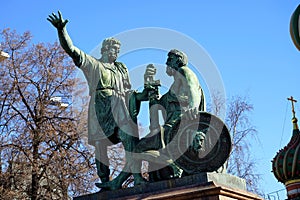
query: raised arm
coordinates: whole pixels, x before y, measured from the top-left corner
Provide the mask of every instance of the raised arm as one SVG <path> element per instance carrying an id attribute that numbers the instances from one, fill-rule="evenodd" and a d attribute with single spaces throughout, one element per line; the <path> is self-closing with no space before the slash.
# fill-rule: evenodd
<path id="1" fill-rule="evenodd" d="M 60 11 L 58 11 L 58 17 L 54 12 L 53 14 L 48 16 L 47 20 L 57 29 L 58 33 L 59 40 L 62 47 L 66 52 L 67 54 L 73 58 L 73 60 L 76 60 L 77 56 L 75 51 L 75 47 L 73 44 L 71 39 L 68 34 L 66 29 L 66 25 L 68 22 L 68 20 L 64 20 Z"/>

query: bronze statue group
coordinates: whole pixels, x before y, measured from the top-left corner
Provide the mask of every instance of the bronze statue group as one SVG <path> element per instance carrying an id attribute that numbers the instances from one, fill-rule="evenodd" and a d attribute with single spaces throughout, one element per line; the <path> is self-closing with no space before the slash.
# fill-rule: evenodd
<path id="1" fill-rule="evenodd" d="M 88 137 L 89 143 L 95 147 L 95 153 L 97 173 L 102 183 L 96 183 L 96 186 L 105 190 L 113 190 L 121 188 L 124 181 L 132 174 L 134 178 L 134 184 L 138 185 L 147 181 L 141 176 L 141 164 L 143 159 L 149 162 L 149 181 L 156 181 L 188 175 L 186 171 L 176 164 L 175 160 L 170 154 L 171 143 L 180 128 L 181 122 L 184 118 L 186 121 L 199 119 L 199 112 L 206 112 L 204 94 L 197 77 L 193 71 L 188 67 L 188 60 L 187 56 L 184 52 L 174 49 L 170 50 L 167 55 L 166 68 L 166 74 L 173 77 L 174 81 L 170 87 L 168 92 L 160 97 L 158 91 L 159 84 L 151 79 L 145 86 L 142 92 L 132 90 L 127 67 L 122 63 L 117 61 L 121 43 L 116 38 L 108 38 L 103 41 L 101 51 L 101 58 L 99 59 L 92 57 L 73 45 L 72 41 L 67 33 L 66 26 L 68 20 L 64 20 L 60 12 L 57 15 L 53 13 L 47 19 L 57 30 L 60 43 L 65 52 L 72 58 L 76 66 L 83 71 L 89 86 L 89 93 L 90 97 L 88 120 Z M 161 110 L 164 121 L 164 125 L 160 126 L 154 116 L 150 123 L 153 123 L 149 135 L 139 140 L 139 135 L 137 123 L 137 119 L 142 101 L 148 101 L 156 113 Z M 107 147 L 120 142 L 124 145 L 126 163 L 122 171 L 117 177 L 110 181 L 109 178 L 110 172 L 107 151 Z M 205 139 L 205 131 L 201 130 L 197 128 L 190 131 L 191 138 L 187 147 L 191 147 L 196 155 L 203 146 L 203 142 Z M 145 76 L 154 78 L 157 69 L 152 65 L 147 65 L 145 72 Z"/>

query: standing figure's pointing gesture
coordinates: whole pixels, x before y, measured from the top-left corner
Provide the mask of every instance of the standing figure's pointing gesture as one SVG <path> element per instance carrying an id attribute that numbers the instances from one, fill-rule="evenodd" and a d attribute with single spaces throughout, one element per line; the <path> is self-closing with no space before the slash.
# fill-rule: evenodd
<path id="1" fill-rule="evenodd" d="M 103 40 L 101 51 L 101 58 L 99 59 L 92 57 L 73 45 L 72 41 L 67 32 L 66 27 L 68 20 L 63 20 L 62 14 L 58 11 L 58 16 L 53 13 L 47 19 L 57 30 L 60 43 L 62 47 L 73 60 L 75 64 L 82 70 L 89 85 L 89 95 L 91 96 L 89 105 L 88 122 L 88 138 L 89 144 L 95 146 L 95 155 L 96 159 L 97 173 L 102 182 L 108 182 L 110 173 L 109 166 L 109 162 L 107 154 L 107 147 L 117 143 L 122 142 L 125 149 L 125 156 L 127 161 L 134 160 L 132 153 L 135 146 L 139 139 L 138 135 L 138 131 L 135 118 L 131 113 L 139 113 L 135 111 L 129 112 L 126 99 L 130 99 L 134 98 L 134 102 L 140 102 L 146 96 L 146 92 L 140 93 L 131 91 L 131 86 L 127 67 L 122 62 L 116 62 L 120 48 L 120 41 L 114 38 L 107 38 Z M 122 177 L 128 177 L 129 174 L 134 174 L 135 185 L 143 182 L 140 172 L 141 162 L 127 162 L 126 167 L 130 171 L 124 172 Z M 121 182 L 126 180 L 120 179 L 120 184 L 118 183 L 113 189 L 121 188 Z"/>
<path id="2" fill-rule="evenodd" d="M 58 30 L 62 30 L 68 22 L 68 20 L 63 20 L 62 15 L 60 11 L 58 11 L 58 17 L 54 14 L 56 13 L 52 13 L 52 15 L 48 15 L 50 16 L 46 19 L 51 22 L 53 26 L 57 28 Z"/>

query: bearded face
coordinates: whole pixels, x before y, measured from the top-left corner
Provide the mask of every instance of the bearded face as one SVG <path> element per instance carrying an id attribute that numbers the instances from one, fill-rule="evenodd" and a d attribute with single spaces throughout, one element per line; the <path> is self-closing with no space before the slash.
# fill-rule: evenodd
<path id="1" fill-rule="evenodd" d="M 192 144 L 192 148 L 194 152 L 199 153 L 204 146 L 204 142 L 205 136 L 204 136 L 205 134 L 201 132 L 197 132 L 194 137 L 193 140 Z"/>
<path id="2" fill-rule="evenodd" d="M 178 57 L 176 55 L 172 54 L 171 53 L 168 57 L 166 64 L 167 65 L 166 72 L 169 76 L 170 76 L 174 75 L 179 66 L 178 65 Z"/>
<path id="3" fill-rule="evenodd" d="M 116 44 L 114 44 L 109 46 L 108 45 L 108 50 L 105 52 L 107 56 L 108 61 L 111 63 L 115 62 L 118 57 L 118 54 L 120 49 L 120 45 Z"/>

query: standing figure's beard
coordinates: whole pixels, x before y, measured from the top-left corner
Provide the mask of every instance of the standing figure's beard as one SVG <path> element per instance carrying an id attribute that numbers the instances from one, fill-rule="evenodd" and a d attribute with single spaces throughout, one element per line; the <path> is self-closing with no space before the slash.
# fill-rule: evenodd
<path id="1" fill-rule="evenodd" d="M 114 62 L 115 62 L 118 56 L 116 52 L 108 52 L 108 54 L 107 54 L 109 62 L 113 63 Z"/>
<path id="2" fill-rule="evenodd" d="M 110 63 L 111 62 L 112 63 L 116 61 L 117 57 L 116 55 L 109 55 L 108 59 Z"/>

